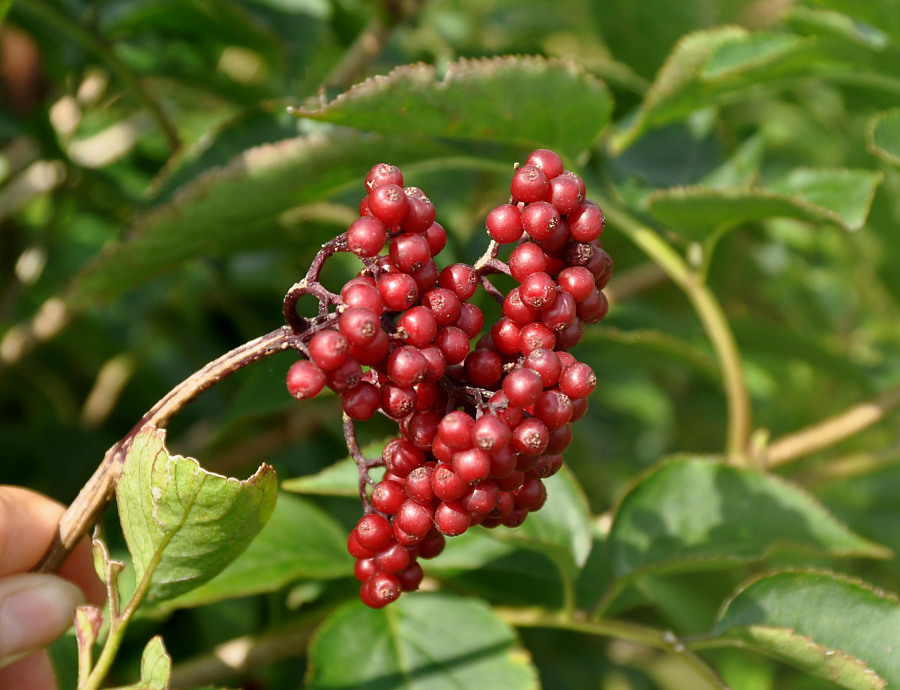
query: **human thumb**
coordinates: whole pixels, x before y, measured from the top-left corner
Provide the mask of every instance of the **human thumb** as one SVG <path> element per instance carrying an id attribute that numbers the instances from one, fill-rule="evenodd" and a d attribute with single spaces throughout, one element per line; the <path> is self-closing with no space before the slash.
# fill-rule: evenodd
<path id="1" fill-rule="evenodd" d="M 4 666 L 25 653 L 47 645 L 67 630 L 72 624 L 75 608 L 85 602 L 80 589 L 73 584 L 53 575 L 31 573 L 11 575 L 0 579 L 0 666 Z"/>

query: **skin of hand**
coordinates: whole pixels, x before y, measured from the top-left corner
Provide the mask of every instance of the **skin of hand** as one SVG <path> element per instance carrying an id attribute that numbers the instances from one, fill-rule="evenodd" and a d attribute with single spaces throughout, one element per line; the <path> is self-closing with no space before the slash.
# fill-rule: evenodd
<path id="1" fill-rule="evenodd" d="M 19 690 L 56 690 L 57 682 L 49 657 L 43 648 L 66 631 L 72 625 L 75 607 L 86 602 L 100 606 L 105 598 L 105 587 L 94 572 L 90 543 L 83 539 L 57 573 L 53 575 L 28 572 L 35 566 L 54 537 L 64 507 L 46 496 L 20 487 L 0 486 L 0 688 L 15 688 Z"/>

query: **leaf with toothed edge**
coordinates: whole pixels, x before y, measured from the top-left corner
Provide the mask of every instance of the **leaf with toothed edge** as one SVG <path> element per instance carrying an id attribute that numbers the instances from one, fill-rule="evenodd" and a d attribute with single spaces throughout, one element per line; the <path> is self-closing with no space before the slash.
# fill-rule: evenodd
<path id="1" fill-rule="evenodd" d="M 207 472 L 193 459 L 170 455 L 164 444 L 165 431 L 153 427 L 146 427 L 138 433 L 125 459 L 124 472 L 116 488 L 116 495 L 122 527 L 139 583 L 149 576 L 147 599 L 168 599 L 188 591 L 211 579 L 239 555 L 267 522 L 275 507 L 277 480 L 273 469 L 265 464 L 249 479 L 242 481 Z"/>
<path id="2" fill-rule="evenodd" d="M 714 647 L 718 642 L 751 648 L 803 670 L 854 690 L 878 690 L 900 684 L 900 605 L 896 596 L 852 577 L 827 571 L 805 570 L 789 570 L 755 577 L 737 589 L 722 607 L 710 641 Z"/>
<path id="3" fill-rule="evenodd" d="M 295 109 L 297 116 L 383 133 L 402 134 L 414 131 L 435 136 L 463 139 L 515 142 L 532 147 L 548 147 L 573 157 L 587 148 L 611 119 L 612 99 L 605 85 L 573 63 L 532 56 L 508 56 L 486 59 L 466 59 L 451 63 L 442 79 L 438 79 L 435 67 L 421 63 L 399 67 L 387 75 L 370 78 L 318 109 Z"/>
<path id="4" fill-rule="evenodd" d="M 890 551 L 853 533 L 811 496 L 780 478 L 730 466 L 707 458 L 678 457 L 658 465 L 632 483 L 617 504 L 608 539 L 609 565 L 616 577 L 633 576 L 642 572 L 687 572 L 764 559 L 770 555 L 801 551 L 837 556 L 890 557 Z"/>

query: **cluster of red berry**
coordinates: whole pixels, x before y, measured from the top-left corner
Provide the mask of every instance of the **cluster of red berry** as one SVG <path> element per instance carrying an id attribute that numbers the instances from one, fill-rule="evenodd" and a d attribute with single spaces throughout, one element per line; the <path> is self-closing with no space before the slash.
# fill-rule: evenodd
<path id="1" fill-rule="evenodd" d="M 336 310 L 319 318 L 308 341 L 308 357 L 293 364 L 286 379 L 289 392 L 300 399 L 316 396 L 326 385 L 339 395 L 347 418 L 364 421 L 379 412 L 399 422 L 400 436 L 386 444 L 379 462 L 361 462 L 361 471 L 381 463 L 387 471 L 366 499 L 366 512 L 348 537 L 348 550 L 357 560 L 354 573 L 362 583 L 361 601 L 379 608 L 420 585 L 423 572 L 416 559 L 439 555 L 447 537 L 462 534 L 472 525 L 516 527 L 547 499 L 543 480 L 560 470 L 563 450 L 572 442 L 571 422 L 581 418 L 597 382 L 593 371 L 566 350 L 580 341 L 586 325 L 604 318 L 608 306 L 602 290 L 610 278 L 613 263 L 598 241 L 605 225 L 600 207 L 585 198 L 584 181 L 564 168 L 558 154 L 540 148 L 515 172 L 511 185 L 512 201 L 494 208 L 485 220 L 492 246 L 474 266 L 458 263 L 439 270 L 434 260 L 446 243 L 446 232 L 435 220 L 435 208 L 419 188 L 404 187 L 401 171 L 388 163 L 374 166 L 365 177 L 367 193 L 360 205 L 360 216 L 340 239 L 341 247 L 358 255 L 366 267 L 335 296 Z M 484 325 L 484 313 L 470 301 L 480 284 L 502 304 L 503 316 L 471 347 Z M 485 277 L 499 272 L 510 274 L 519 284 L 504 297 Z M 516 243 L 505 262 L 498 258 L 502 245 Z"/>

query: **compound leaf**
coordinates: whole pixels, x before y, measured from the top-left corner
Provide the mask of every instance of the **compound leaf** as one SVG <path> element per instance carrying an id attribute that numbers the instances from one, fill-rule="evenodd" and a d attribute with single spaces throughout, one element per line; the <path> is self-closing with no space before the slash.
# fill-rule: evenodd
<path id="1" fill-rule="evenodd" d="M 896 596 L 844 575 L 818 571 L 786 571 L 758 577 L 741 586 L 722 607 L 714 631 L 723 641 L 734 641 L 848 688 L 870 690 L 892 687 L 900 681 L 900 607 Z"/>
<path id="2" fill-rule="evenodd" d="M 370 78 L 318 109 L 299 109 L 294 112 L 300 116 L 388 134 L 403 134 L 414 131 L 436 136 L 462 139 L 510 142 L 530 147 L 543 146 L 574 156 L 587 148 L 609 121 L 612 111 L 612 99 L 605 85 L 572 63 L 529 56 L 457 61 L 449 65 L 443 79 L 438 80 L 434 66 L 419 63 L 396 68 L 387 75 Z"/>
<path id="3" fill-rule="evenodd" d="M 439 593 L 419 593 L 412 596 L 404 596 L 383 609 L 373 610 L 356 601 L 346 605 L 334 613 L 319 629 L 309 651 L 309 667 L 306 686 L 312 689 L 343 688 L 438 690 L 448 688 L 490 688 L 494 690 L 524 690 L 538 687 L 537 673 L 525 652 L 518 646 L 515 633 L 480 600 Z"/>
<path id="4" fill-rule="evenodd" d="M 803 550 L 811 555 L 887 557 L 890 551 L 859 536 L 838 521 L 810 495 L 774 476 L 728 466 L 708 459 L 687 457 L 671 460 L 656 467 L 633 483 L 618 504 L 609 535 L 608 546 L 610 567 L 617 577 L 650 571 L 687 571 L 730 563 L 760 560 L 774 552 Z"/>
<path id="5" fill-rule="evenodd" d="M 170 455 L 164 445 L 165 431 L 147 426 L 136 437 L 125 459 L 124 473 L 117 486 L 116 493 L 121 523 L 139 583 L 148 578 L 147 599 L 168 599 L 188 591 L 213 578 L 242 552 L 267 522 L 275 507 L 277 484 L 274 470 L 265 464 L 249 479 L 242 481 L 207 472 L 194 459 Z"/>

